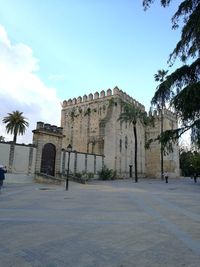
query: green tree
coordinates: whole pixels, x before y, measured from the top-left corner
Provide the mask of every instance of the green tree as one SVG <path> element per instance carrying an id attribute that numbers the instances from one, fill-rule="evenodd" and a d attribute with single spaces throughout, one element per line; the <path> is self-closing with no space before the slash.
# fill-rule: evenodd
<path id="1" fill-rule="evenodd" d="M 164 96 L 165 95 L 161 94 L 161 98 L 159 99 L 157 103 L 158 103 L 157 109 L 160 110 L 161 118 L 161 131 L 160 133 L 162 137 L 163 133 L 163 111 L 165 104 L 164 100 Z M 166 76 L 168 72 L 169 71 L 162 70 L 158 70 L 158 72 L 154 75 L 155 81 L 160 82 L 160 83 L 164 81 Z M 160 149 L 161 159 L 161 178 L 163 181 L 164 177 L 164 160 L 163 162 L 164 154 L 164 148 L 162 142 L 161 145 Z"/>
<path id="2" fill-rule="evenodd" d="M 196 151 L 193 152 L 192 165 L 193 169 L 193 173 L 195 173 L 199 175 L 200 173 L 200 153 Z"/>
<path id="3" fill-rule="evenodd" d="M 6 129 L 7 133 L 9 133 L 13 134 L 13 143 L 16 143 L 17 137 L 17 135 L 23 135 L 25 132 L 27 126 L 28 128 L 29 124 L 26 120 L 26 119 L 23 115 L 22 116 L 23 112 L 17 111 L 13 111 L 12 113 L 8 113 L 8 116 L 4 117 L 2 122 L 6 124 Z"/>
<path id="4" fill-rule="evenodd" d="M 138 182 L 138 170 L 137 165 L 138 167 L 137 160 L 137 149 L 138 145 L 137 140 L 137 125 L 139 121 L 143 124 L 148 124 L 149 120 L 149 119 L 147 116 L 146 112 L 143 111 L 138 107 L 129 103 L 122 103 L 122 104 L 124 108 L 123 112 L 120 115 L 118 119 L 119 121 L 123 122 L 127 122 L 133 126 L 134 139 L 135 143 L 134 159 L 135 175 L 135 182 Z"/>
<path id="5" fill-rule="evenodd" d="M 190 151 L 184 151 L 184 150 L 180 152 L 180 166 L 181 172 L 183 176 L 191 176 L 192 174 L 192 152 Z"/>
<path id="6" fill-rule="evenodd" d="M 180 127 L 177 129 L 165 131 L 161 138 L 164 145 L 171 143 L 171 145 L 185 132 L 191 128 L 191 141 L 200 147 L 200 79 L 200 4 L 200 0 L 185 0 L 181 2 L 172 18 L 172 28 L 175 29 L 181 25 L 182 29 L 180 39 L 169 57 L 169 62 L 172 66 L 177 57 L 181 60 L 183 65 L 170 74 L 166 76 L 166 78 L 158 87 L 152 99 L 152 104 L 157 105 L 163 96 L 164 101 L 169 101 L 170 105 L 176 112 L 181 123 Z M 154 1 L 152 0 L 143 0 L 143 5 L 146 10 Z M 160 0 L 162 6 L 167 7 L 173 0 Z M 191 64 L 185 64 L 190 60 Z"/>
<path id="7" fill-rule="evenodd" d="M 166 71 L 162 69 L 163 70 L 158 70 L 158 72 L 154 75 L 155 81 L 159 82 L 163 82 L 164 81 L 166 76 L 168 72 L 169 71 Z M 161 99 L 162 101 L 162 98 Z"/>
<path id="8" fill-rule="evenodd" d="M 180 154 L 180 166 L 182 173 L 183 176 L 193 176 L 194 174 L 195 173 L 199 175 L 200 175 L 200 153 L 196 151 L 188 151 L 182 150 Z"/>

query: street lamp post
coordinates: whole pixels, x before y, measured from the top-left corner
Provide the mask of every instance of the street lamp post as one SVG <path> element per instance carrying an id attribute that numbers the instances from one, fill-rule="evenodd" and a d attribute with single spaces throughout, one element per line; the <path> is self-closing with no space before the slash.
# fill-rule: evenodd
<path id="1" fill-rule="evenodd" d="M 133 165 L 131 163 L 129 166 L 129 173 L 131 179 L 132 177 L 132 169 Z"/>
<path id="2" fill-rule="evenodd" d="M 67 173 L 66 182 L 66 190 L 68 190 L 69 176 L 69 172 L 70 158 L 70 154 L 72 151 L 72 147 L 70 143 L 67 147 L 68 157 Z"/>

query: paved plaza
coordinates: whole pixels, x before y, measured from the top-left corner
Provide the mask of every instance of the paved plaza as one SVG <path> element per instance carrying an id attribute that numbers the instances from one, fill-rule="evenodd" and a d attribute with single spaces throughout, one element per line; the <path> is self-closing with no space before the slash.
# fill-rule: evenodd
<path id="1" fill-rule="evenodd" d="M 19 183 L 5 182 L 5 186 L 0 194 L 0 267 L 138 267 L 177 267 L 200 267 L 200 180 L 195 184 L 190 178 L 170 179 L 168 184 L 158 180 L 141 179 L 135 184 L 133 180 L 103 181 L 97 181 L 84 185 L 70 182 L 69 191 L 65 191 L 65 185 L 56 185 L 38 184 L 26 181 Z"/>

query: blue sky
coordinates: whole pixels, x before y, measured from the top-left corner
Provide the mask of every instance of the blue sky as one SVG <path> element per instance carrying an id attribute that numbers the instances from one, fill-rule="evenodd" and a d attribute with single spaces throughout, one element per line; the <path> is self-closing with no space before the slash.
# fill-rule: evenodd
<path id="1" fill-rule="evenodd" d="M 0 75 L 8 79 L 0 82 L 0 99 L 4 104 L 0 114 L 0 120 L 10 111 L 20 109 L 31 123 L 27 135 L 17 141 L 31 142 L 31 132 L 35 127 L 36 121 L 43 121 L 59 125 L 61 108 L 60 104 L 63 100 L 103 90 L 112 89 L 117 85 L 121 89 L 143 104 L 148 111 L 157 84 L 152 76 L 160 69 L 168 69 L 167 61 L 170 53 L 179 39 L 180 32 L 171 30 L 171 18 L 180 1 L 176 1 L 168 8 L 161 8 L 158 0 L 148 11 L 144 12 L 142 5 L 142 0 L 32 0 L 0 0 L 0 58 L 1 62 L 0 69 Z M 5 134 L 4 126 L 0 125 L 1 135 L 11 138 Z"/>

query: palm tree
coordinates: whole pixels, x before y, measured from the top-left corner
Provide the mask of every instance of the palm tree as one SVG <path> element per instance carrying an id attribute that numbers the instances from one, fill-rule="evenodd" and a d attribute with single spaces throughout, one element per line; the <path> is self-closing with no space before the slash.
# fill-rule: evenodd
<path id="1" fill-rule="evenodd" d="M 27 126 L 28 128 L 29 124 L 26 120 L 26 119 L 22 114 L 24 113 L 17 110 L 7 114 L 9 115 L 5 117 L 4 116 L 3 123 L 7 124 L 6 125 L 6 129 L 7 133 L 9 133 L 13 134 L 13 143 L 15 144 L 17 139 L 17 135 L 23 135 L 25 132 Z"/>
<path id="2" fill-rule="evenodd" d="M 123 103 L 124 107 L 124 110 L 120 115 L 118 119 L 119 120 L 122 122 L 129 122 L 129 124 L 132 124 L 133 128 L 133 129 L 135 144 L 134 162 L 135 166 L 135 182 L 138 182 L 138 178 L 137 159 L 137 124 L 139 121 L 143 124 L 146 124 L 147 122 L 147 117 L 146 112 L 143 111 L 138 107 L 129 103 Z"/>
<path id="3" fill-rule="evenodd" d="M 166 76 L 168 72 L 169 71 L 166 71 L 162 69 L 163 70 L 158 70 L 157 74 L 154 75 L 155 81 L 160 82 L 160 83 L 164 82 Z M 164 94 L 162 94 L 161 97 L 160 102 L 159 100 L 160 104 L 158 105 L 158 109 L 161 110 L 161 137 L 163 134 L 163 117 L 164 101 Z M 164 150 L 162 142 L 161 144 L 160 152 L 161 154 L 161 178 L 163 181 L 164 177 L 163 177 L 164 175 L 164 162 L 163 164 Z"/>

